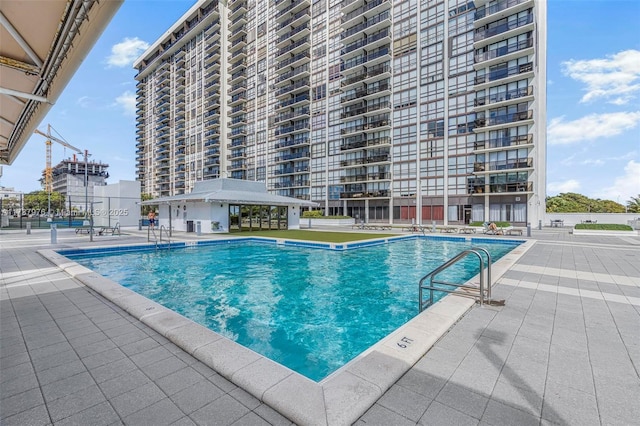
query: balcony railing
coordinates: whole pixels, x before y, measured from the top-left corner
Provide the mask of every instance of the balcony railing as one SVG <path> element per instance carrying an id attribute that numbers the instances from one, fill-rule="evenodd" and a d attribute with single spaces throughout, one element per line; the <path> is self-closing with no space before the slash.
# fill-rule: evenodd
<path id="1" fill-rule="evenodd" d="M 476 54 L 474 59 L 475 63 L 481 62 L 496 58 L 515 52 L 529 48 L 533 47 L 533 42 L 534 40 L 531 36 L 530 38 L 514 43 L 491 50 L 484 52 Z"/>
<path id="2" fill-rule="evenodd" d="M 364 191 L 342 192 L 340 194 L 340 199 L 363 198 L 389 197 L 390 191 L 388 190 L 379 190 L 375 191 L 369 192 Z"/>
<path id="3" fill-rule="evenodd" d="M 514 75 L 520 74 L 533 71 L 533 62 L 528 63 L 519 65 L 508 68 L 501 69 L 492 71 L 488 74 L 483 75 L 475 77 L 475 83 L 476 85 L 501 79 Z"/>
<path id="4" fill-rule="evenodd" d="M 345 15 L 341 19 L 341 23 L 343 24 L 347 22 L 360 15 L 362 15 L 366 12 L 379 6 L 386 2 L 390 4 L 387 0 L 374 0 L 356 9 Z"/>
<path id="5" fill-rule="evenodd" d="M 474 150 L 481 150 L 495 148 L 499 148 L 522 145 L 533 144 L 533 135 L 527 134 L 523 135 L 509 137 L 493 138 L 483 141 L 476 141 L 474 144 Z"/>
<path id="6" fill-rule="evenodd" d="M 504 0 L 490 6 L 484 6 L 477 9 L 474 16 L 474 20 L 478 20 L 490 15 L 494 14 L 506 9 L 514 6 L 532 0 Z"/>
<path id="7" fill-rule="evenodd" d="M 357 33 L 361 32 L 367 28 L 390 18 L 390 11 L 387 10 L 377 15 L 363 23 L 354 26 L 344 31 L 341 35 L 341 39 L 347 38 Z"/>
<path id="8" fill-rule="evenodd" d="M 529 24 L 533 22 L 533 13 L 528 14 L 528 15 L 521 17 L 515 21 L 508 21 L 504 19 L 505 22 L 491 27 L 485 27 L 476 29 L 474 36 L 474 41 L 480 41 L 490 37 L 524 26 Z"/>
<path id="9" fill-rule="evenodd" d="M 518 112 L 499 115 L 492 117 L 484 118 L 480 117 L 475 120 L 476 127 L 478 128 L 509 123 L 521 121 L 528 120 L 533 118 L 533 111 L 531 110 L 524 111 Z"/>
<path id="10" fill-rule="evenodd" d="M 529 87 L 520 88 L 508 91 L 498 93 L 487 96 L 476 97 L 474 101 L 474 106 L 479 106 L 501 102 L 514 99 L 518 99 L 524 97 L 533 95 L 533 86 L 527 86 Z"/>
<path id="11" fill-rule="evenodd" d="M 524 158 L 522 159 L 504 160 L 488 162 L 478 162 L 474 163 L 474 172 L 480 172 L 502 170 L 506 170 L 527 168 L 531 168 L 533 164 L 533 160 L 530 158 Z"/>

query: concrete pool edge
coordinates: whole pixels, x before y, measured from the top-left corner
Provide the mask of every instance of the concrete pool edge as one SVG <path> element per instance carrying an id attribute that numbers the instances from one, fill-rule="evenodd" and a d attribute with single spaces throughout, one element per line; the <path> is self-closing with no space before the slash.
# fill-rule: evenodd
<path id="1" fill-rule="evenodd" d="M 473 300 L 452 295 L 446 297 L 402 326 L 321 382 L 317 383 L 214 332 L 82 266 L 51 249 L 37 251 L 52 263 L 153 329 L 234 383 L 296 423 L 314 425 L 340 425 L 353 423 L 372 405 L 412 366 L 468 311 L 476 304 Z M 494 283 L 523 254 L 536 242 L 530 240 L 522 243 L 494 264 Z"/>

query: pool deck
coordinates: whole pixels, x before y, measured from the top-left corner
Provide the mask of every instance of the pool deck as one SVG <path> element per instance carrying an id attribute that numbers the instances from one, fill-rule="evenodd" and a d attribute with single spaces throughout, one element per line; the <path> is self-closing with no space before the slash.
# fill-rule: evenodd
<path id="1" fill-rule="evenodd" d="M 499 278 L 493 290 L 494 298 L 507 300 L 505 306 L 472 307 L 440 340 L 366 410 L 356 425 L 447 425 L 636 424 L 640 416 L 640 237 L 630 236 L 573 236 L 564 228 L 533 230 L 534 245 Z M 291 424 L 290 420 L 228 380 L 117 305 L 93 291 L 36 252 L 42 249 L 131 244 L 146 241 L 146 232 L 128 231 L 124 236 L 96 236 L 94 242 L 71 231 L 58 230 L 58 245 L 51 245 L 48 231 L 4 231 L 0 231 L 0 424 L 5 425 L 73 425 L 248 424 L 252 425 Z M 180 240 L 197 240 L 196 236 L 182 234 Z M 301 402 L 314 399 L 300 394 Z"/>

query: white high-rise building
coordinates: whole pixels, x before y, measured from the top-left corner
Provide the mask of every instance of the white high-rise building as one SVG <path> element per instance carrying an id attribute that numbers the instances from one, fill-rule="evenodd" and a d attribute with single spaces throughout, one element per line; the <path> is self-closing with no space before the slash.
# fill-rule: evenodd
<path id="1" fill-rule="evenodd" d="M 137 60 L 137 169 L 143 192 L 163 197 L 191 191 L 196 181 L 218 177 L 264 181 L 274 193 L 318 202 L 327 214 L 347 215 L 371 222 L 467 223 L 473 221 L 508 221 L 515 224 L 538 223 L 545 211 L 546 101 L 546 1 L 522 0 L 483 1 L 425 0 L 392 1 L 388 0 L 319 0 L 233 1 L 200 0 Z"/>

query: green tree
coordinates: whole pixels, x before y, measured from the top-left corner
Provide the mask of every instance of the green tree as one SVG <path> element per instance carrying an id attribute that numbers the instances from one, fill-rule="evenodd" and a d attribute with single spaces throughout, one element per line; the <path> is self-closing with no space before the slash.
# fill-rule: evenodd
<path id="1" fill-rule="evenodd" d="M 631 213 L 640 213 L 640 195 L 639 193 L 637 197 L 631 197 L 631 199 L 627 201 L 626 208 L 627 206 L 627 211 Z"/>
<path id="2" fill-rule="evenodd" d="M 157 207 L 157 206 L 144 205 L 142 206 L 141 207 L 141 216 L 146 217 L 150 211 L 156 211 Z M 146 193 L 142 193 L 141 196 L 141 201 L 145 201 L 150 200 L 154 198 L 152 194 Z"/>
<path id="3" fill-rule="evenodd" d="M 562 193 L 556 196 L 546 198 L 547 212 L 552 213 L 584 213 L 588 212 L 597 213 L 621 213 L 625 212 L 624 206 L 616 202 L 610 200 L 592 199 L 580 194 L 574 193 Z"/>
<path id="4" fill-rule="evenodd" d="M 49 194 L 43 190 L 38 191 L 34 191 L 24 195 L 23 204 L 23 210 L 32 210 L 34 214 L 36 210 L 44 214 L 48 211 L 49 203 Z M 62 211 L 65 206 L 65 198 L 60 192 L 52 192 L 50 197 L 51 203 L 51 211 L 54 212 L 57 210 Z"/>

